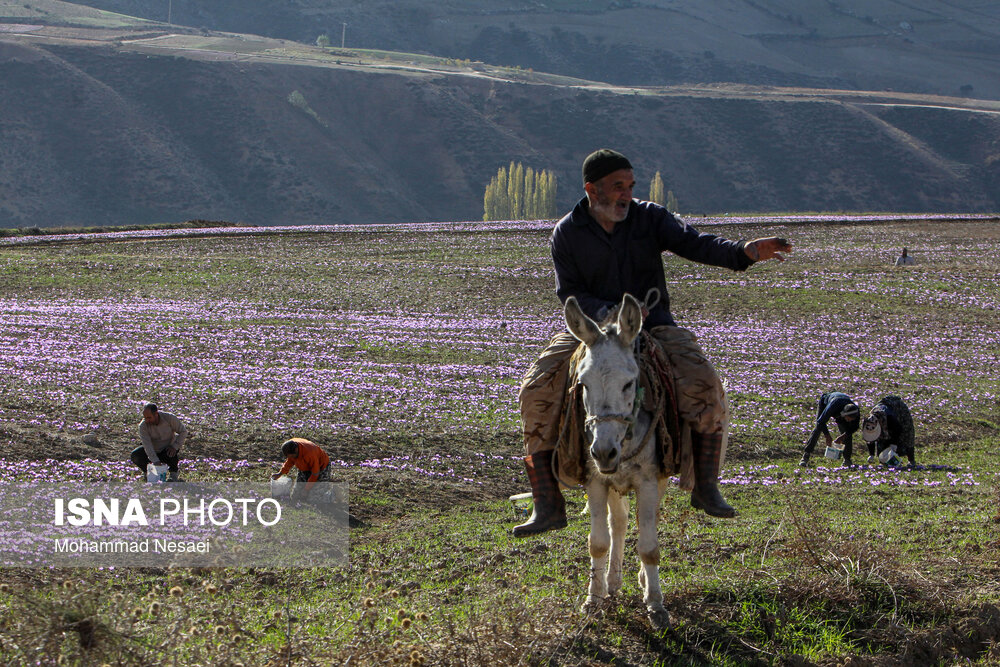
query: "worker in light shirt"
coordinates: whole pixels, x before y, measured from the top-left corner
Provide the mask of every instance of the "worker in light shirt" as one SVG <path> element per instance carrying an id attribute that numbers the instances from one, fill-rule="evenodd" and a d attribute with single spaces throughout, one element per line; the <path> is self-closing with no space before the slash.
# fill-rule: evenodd
<path id="1" fill-rule="evenodd" d="M 145 482 L 148 463 L 157 465 L 164 464 L 168 466 L 169 476 L 167 481 L 174 482 L 179 481 L 178 473 L 179 453 L 187 435 L 187 430 L 183 423 L 173 414 L 159 410 L 155 403 L 146 403 L 143 409 L 143 420 L 139 425 L 139 433 L 141 445 L 131 452 L 130 459 L 141 470 L 141 478 Z"/>

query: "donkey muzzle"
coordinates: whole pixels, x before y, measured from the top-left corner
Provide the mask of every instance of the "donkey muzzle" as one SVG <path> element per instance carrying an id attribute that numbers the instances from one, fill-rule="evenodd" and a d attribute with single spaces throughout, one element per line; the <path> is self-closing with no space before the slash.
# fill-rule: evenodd
<path id="1" fill-rule="evenodd" d="M 597 447 L 596 445 L 590 447 L 590 454 L 597 468 L 602 474 L 609 475 L 617 471 L 620 460 L 620 449 L 617 447 Z"/>
<path id="2" fill-rule="evenodd" d="M 624 437 L 630 437 L 633 422 L 629 415 L 605 415 L 589 417 L 586 422 L 591 440 L 590 455 L 601 474 L 612 474 L 617 471 L 621 458 L 621 426 L 625 427 Z"/>

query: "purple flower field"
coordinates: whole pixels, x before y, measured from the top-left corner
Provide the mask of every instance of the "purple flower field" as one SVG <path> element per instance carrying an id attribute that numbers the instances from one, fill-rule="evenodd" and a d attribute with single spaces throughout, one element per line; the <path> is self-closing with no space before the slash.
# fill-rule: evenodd
<path id="1" fill-rule="evenodd" d="M 20 236 L 0 237 L 0 245 L 22 245 L 42 243 L 53 241 L 155 239 L 189 236 L 227 236 L 253 234 L 258 235 L 309 233 L 403 233 L 460 232 L 546 230 L 551 228 L 549 221 L 498 221 L 493 222 L 439 223 L 408 223 L 380 225 L 296 225 L 277 227 L 262 227 L 240 226 L 193 229 L 156 229 L 85 233 L 72 233 L 44 236 Z"/>
<path id="2" fill-rule="evenodd" d="M 491 340 L 490 334 L 501 322 L 495 319 L 462 315 L 302 311 L 229 303 L 9 300 L 0 300 L 2 350 L 0 360 L 5 392 L 26 407 L 4 406 L 0 418 L 58 430 L 102 432 L 119 426 L 95 419 L 108 405 L 137 406 L 151 391 L 151 377 L 162 402 L 191 423 L 225 430 L 226 425 L 252 419 L 278 431 L 296 430 L 381 431 L 405 428 L 456 429 L 508 428 L 513 424 L 514 384 L 528 359 L 512 336 L 542 339 L 553 325 L 524 318 L 505 318 L 505 340 Z M 411 347 L 446 351 L 456 362 L 384 361 L 374 357 Z M 496 363 L 460 363 L 463 356 L 473 357 L 488 346 Z M 37 406 L 72 406 L 80 416 L 73 419 L 57 411 L 41 412 Z"/>
<path id="3" fill-rule="evenodd" d="M 90 241 L 165 238 L 187 236 L 226 236 L 252 234 L 256 235 L 310 233 L 405 233 L 521 231 L 530 230 L 549 231 L 553 223 L 545 220 L 484 221 L 423 223 L 419 222 L 377 225 L 293 225 L 278 227 L 239 226 L 171 229 L 152 229 L 83 233 L 63 233 L 41 236 L 28 235 L 0 237 L 0 245 L 21 245 L 45 243 L 55 240 L 85 240 Z M 825 223 L 858 223 L 972 221 L 996 221 L 996 216 L 977 214 L 911 214 L 878 213 L 874 214 L 835 214 L 739 215 L 714 216 L 691 219 L 691 223 L 699 227 L 709 225 L 761 225 Z"/>
<path id="4" fill-rule="evenodd" d="M 131 437 L 142 401 L 151 399 L 184 418 L 195 433 L 224 447 L 228 441 L 261 439 L 260 457 L 285 435 L 307 433 L 317 438 L 386 433 L 459 435 L 465 438 L 518 433 L 516 394 L 519 378 L 550 335 L 562 326 L 545 245 L 550 223 L 514 222 L 353 227 L 227 228 L 195 230 L 212 238 L 177 239 L 193 230 L 110 232 L 39 244 L 38 237 L 3 238 L 0 269 L 13 276 L 19 261 L 30 262 L 34 273 L 0 293 L 0 421 L 0 440 L 13 444 L 24 432 Z M 692 221 L 719 226 L 722 235 L 750 237 L 766 232 L 788 236 L 797 247 L 788 260 L 734 273 L 667 258 L 668 281 L 678 322 L 694 331 L 728 383 L 734 406 L 733 441 L 794 445 L 809 434 L 817 395 L 835 388 L 852 393 L 866 410 L 887 392 L 904 395 L 922 428 L 932 429 L 960 420 L 995 415 L 1000 393 L 994 373 L 1000 362 L 995 333 L 1000 325 L 997 225 L 972 217 L 945 223 L 942 217 L 890 216 L 823 218 L 846 224 L 809 226 L 805 215 L 776 218 L 729 218 Z M 155 260 L 157 244 L 171 244 L 183 269 L 168 275 Z M 887 266 L 903 243 L 922 263 L 903 272 Z M 388 293 L 397 301 L 373 308 Z M 116 260 L 117 251 L 137 260 Z M 327 273 L 308 274 L 317 265 Z"/>
<path id="5" fill-rule="evenodd" d="M 828 466 L 819 463 L 814 467 L 790 475 L 775 465 L 751 466 L 732 466 L 720 480 L 720 484 L 741 487 L 797 486 L 806 488 L 819 485 L 841 488 L 853 487 L 860 488 L 885 486 L 898 487 L 938 487 L 942 486 L 961 487 L 975 487 L 981 484 L 980 477 L 986 477 L 993 483 L 997 473 L 977 474 L 970 470 L 937 465 L 923 466 L 913 470 L 887 468 L 879 465 L 848 468 L 832 464 Z"/>

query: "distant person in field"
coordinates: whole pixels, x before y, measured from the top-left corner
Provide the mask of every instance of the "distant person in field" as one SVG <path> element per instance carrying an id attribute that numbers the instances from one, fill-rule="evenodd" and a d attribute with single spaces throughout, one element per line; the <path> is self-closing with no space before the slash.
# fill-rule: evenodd
<path id="1" fill-rule="evenodd" d="M 292 438 L 282 444 L 281 453 L 286 459 L 280 471 L 271 476 L 271 480 L 276 480 L 291 471 L 293 467 L 297 468 L 298 472 L 291 494 L 291 500 L 306 500 L 316 482 L 330 482 L 330 458 L 320 446 L 304 438 Z"/>
<path id="2" fill-rule="evenodd" d="M 142 479 L 146 479 L 147 465 L 151 463 L 158 465 L 164 462 L 168 467 L 168 481 L 178 481 L 178 467 L 180 450 L 187 436 L 187 430 L 183 423 L 173 414 L 159 410 L 155 403 L 146 403 L 142 413 L 143 419 L 139 426 L 140 446 L 133 450 L 130 456 L 131 460 L 142 472 Z"/>
<path id="3" fill-rule="evenodd" d="M 860 411 L 858 406 L 847 394 L 840 392 L 831 392 L 822 394 L 818 403 L 818 412 L 815 426 L 804 448 L 799 466 L 807 466 L 811 455 L 821 435 L 825 437 L 827 447 L 831 447 L 834 442 L 844 445 L 843 454 L 844 464 L 848 466 L 852 465 L 853 445 L 853 434 L 858 431 L 860 422 Z M 830 419 L 834 420 L 840 432 L 835 440 L 830 433 L 827 424 Z"/>
<path id="4" fill-rule="evenodd" d="M 901 255 L 897 258 L 895 262 L 895 266 L 905 266 L 912 265 L 916 264 L 916 260 L 912 256 L 908 255 L 908 250 L 905 246 L 902 250 Z"/>
<path id="5" fill-rule="evenodd" d="M 734 517 L 736 511 L 724 500 L 717 487 L 726 411 L 723 404 L 724 391 L 717 373 L 689 330 L 679 327 L 672 317 L 661 254 L 669 251 L 691 261 L 742 271 L 759 261 L 783 259 L 780 253 L 791 251 L 791 245 L 782 238 L 762 238 L 751 241 L 734 241 L 700 232 L 655 203 L 633 199 L 634 178 L 632 165 L 623 154 L 603 148 L 586 157 L 582 168 L 584 196 L 556 226 L 549 241 L 555 270 L 557 296 L 563 303 L 573 295 L 587 316 L 600 323 L 628 292 L 642 302 L 653 287 L 663 297 L 644 311 L 644 326 L 664 349 L 675 377 L 679 415 L 691 426 L 695 477 L 691 505 L 715 517 Z M 515 538 L 566 526 L 565 503 L 553 470 L 553 453 L 559 441 L 559 426 L 567 385 L 570 357 L 581 343 L 566 330 L 555 336 L 522 380 L 519 399 L 526 455 L 525 463 L 532 490 L 534 509 L 527 522 L 513 528 Z"/>
<path id="6" fill-rule="evenodd" d="M 907 458 L 911 466 L 916 466 L 914 424 L 909 408 L 899 396 L 890 395 L 881 399 L 863 421 L 861 431 L 862 438 L 868 444 L 869 454 L 868 463 L 875 463 L 885 450 L 890 449 L 898 456 Z"/>

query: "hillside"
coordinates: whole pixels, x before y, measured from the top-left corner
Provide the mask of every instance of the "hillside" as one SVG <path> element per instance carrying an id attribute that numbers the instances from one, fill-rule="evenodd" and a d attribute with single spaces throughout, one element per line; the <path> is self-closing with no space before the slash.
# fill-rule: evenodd
<path id="1" fill-rule="evenodd" d="M 95 12 L 55 22 L 24 6 L 6 3 L 0 29 L 0 128 L 0 226 L 16 226 L 161 222 L 197 218 L 280 224 L 476 219 L 481 216 L 483 188 L 499 167 L 513 160 L 555 171 L 559 180 L 559 208 L 568 208 L 579 195 L 579 163 L 596 146 L 613 146 L 628 153 L 636 165 L 641 197 L 653 172 L 658 170 L 686 213 L 762 210 L 994 211 L 1000 207 L 1000 102 L 896 93 L 718 85 L 641 88 L 618 87 L 478 63 L 463 64 L 418 55 L 319 48 L 279 40 L 166 26 Z M 72 4 L 49 2 L 49 18 Z"/>
<path id="2" fill-rule="evenodd" d="M 422 53 L 514 66 L 625 85 L 673 85 L 683 83 L 732 82 L 756 85 L 809 86 L 975 96 L 1000 100 L 1000 4 L 977 0 L 731 0 L 707 2 L 700 0 L 444 0 L 436 3 L 425 0 L 299 0 L 176 0 L 152 3 L 140 0 L 86 0 L 83 4 L 158 21 L 166 20 L 169 9 L 173 23 L 209 29 L 258 34 L 310 43 L 325 34 L 338 45 Z"/>

